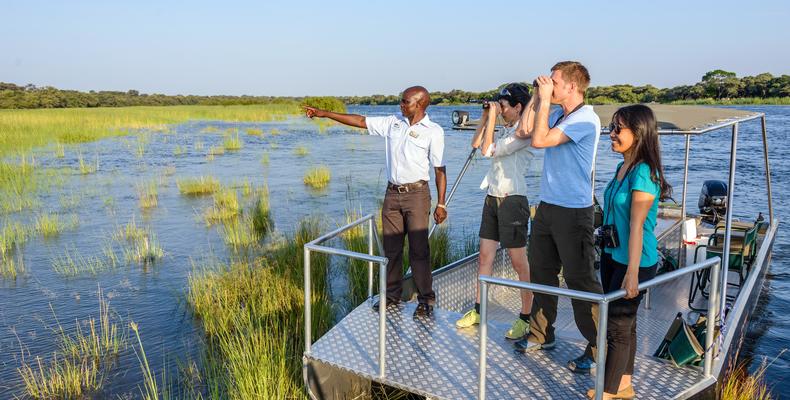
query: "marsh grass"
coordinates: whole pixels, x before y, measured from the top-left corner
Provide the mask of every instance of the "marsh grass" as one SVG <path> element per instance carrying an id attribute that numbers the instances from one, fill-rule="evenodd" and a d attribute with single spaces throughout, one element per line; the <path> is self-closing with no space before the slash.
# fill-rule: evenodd
<path id="1" fill-rule="evenodd" d="M 46 238 L 58 236 L 62 231 L 76 228 L 78 225 L 78 217 L 75 215 L 71 215 L 69 219 L 65 220 L 58 214 L 47 213 L 47 214 L 40 214 L 36 220 L 35 228 L 36 226 L 36 232 Z"/>
<path id="2" fill-rule="evenodd" d="M 92 141 L 106 137 L 125 135 L 132 131 L 136 131 L 193 120 L 214 120 L 250 122 L 281 120 L 290 115 L 298 115 L 300 111 L 297 102 L 286 102 L 277 104 L 226 106 L 209 106 L 125 107 L 12 110 L 0 110 L 0 150 L 0 156 L 19 151 L 26 151 L 32 148 L 54 143 L 72 144 Z"/>
<path id="3" fill-rule="evenodd" d="M 78 161 L 80 174 L 85 175 L 95 173 L 98 169 L 99 164 L 98 155 L 96 157 L 96 161 L 95 165 L 87 162 L 83 159 L 82 153 L 79 153 L 78 157 Z"/>
<path id="4" fill-rule="evenodd" d="M 228 265 L 210 265 L 194 271 L 189 277 L 187 301 L 193 314 L 200 322 L 206 336 L 204 376 L 212 397 L 234 399 L 271 398 L 305 398 L 301 375 L 302 365 L 301 359 L 304 349 L 303 325 L 304 312 L 302 282 L 302 246 L 321 232 L 316 221 L 303 221 L 295 233 L 264 257 L 251 262 L 235 262 Z M 319 336 L 328 329 L 333 319 L 328 292 L 328 259 L 317 255 L 312 260 L 312 281 L 313 331 Z"/>
<path id="5" fill-rule="evenodd" d="M 217 155 L 221 155 L 225 154 L 225 147 L 221 146 L 211 146 L 209 149 L 207 156 L 211 156 L 212 158 Z"/>
<path id="6" fill-rule="evenodd" d="M 303 157 L 308 155 L 309 154 L 309 150 L 303 145 L 299 145 L 301 146 L 297 146 L 294 150 L 294 153 L 296 156 Z"/>
<path id="7" fill-rule="evenodd" d="M 276 128 L 272 128 L 269 134 L 272 136 L 277 136 L 281 134 L 280 130 Z"/>
<path id="8" fill-rule="evenodd" d="M 61 143 L 56 143 L 55 147 L 54 156 L 56 158 L 65 158 L 65 146 Z"/>
<path id="9" fill-rule="evenodd" d="M 367 298 L 368 271 L 367 262 L 361 260 L 347 259 L 348 265 L 346 268 L 346 273 L 349 289 L 346 298 L 350 303 L 355 305 Z M 365 254 L 368 254 L 368 244 L 367 223 L 363 223 L 343 233 L 341 238 L 346 249 L 352 251 Z M 345 213 L 345 221 L 347 225 L 363 216 L 360 211 L 347 209 Z M 381 220 L 379 211 L 375 220 L 377 232 L 381 234 Z M 374 269 L 373 293 L 377 293 L 378 281 L 375 274 L 378 269 Z M 374 241 L 374 253 L 378 253 L 377 252 Z"/>
<path id="10" fill-rule="evenodd" d="M 258 128 L 248 128 L 244 131 L 249 135 L 254 136 L 263 136 L 263 130 Z"/>
<path id="11" fill-rule="evenodd" d="M 59 199 L 59 203 L 62 209 L 73 209 L 78 207 L 82 200 L 82 198 L 79 194 L 72 193 L 68 194 L 62 194 Z"/>
<path id="12" fill-rule="evenodd" d="M 242 149 L 243 143 L 239 134 L 237 130 L 233 133 L 226 133 L 224 137 L 223 143 L 223 147 L 225 151 L 237 151 Z"/>
<path id="13" fill-rule="evenodd" d="M 313 167 L 308 170 L 305 174 L 303 179 L 304 183 L 312 188 L 317 189 L 321 189 L 327 186 L 331 178 L 331 174 L 329 168 L 325 166 L 321 165 L 322 166 Z"/>
<path id="14" fill-rule="evenodd" d="M 139 201 L 139 205 L 141 209 L 147 209 L 154 208 L 158 206 L 158 193 L 157 184 L 154 180 L 149 182 L 141 183 L 137 185 L 137 192 Z"/>
<path id="15" fill-rule="evenodd" d="M 27 395 L 35 399 L 76 399 L 91 397 L 101 390 L 108 372 L 115 362 L 120 351 L 126 344 L 125 333 L 118 329 L 118 324 L 111 319 L 109 305 L 99 289 L 99 321 L 91 317 L 84 322 L 85 328 L 76 320 L 73 333 L 68 333 L 58 321 L 57 334 L 60 340 L 59 351 L 55 351 L 49 363 L 43 362 L 41 357 L 37 357 L 33 368 L 23 359 L 21 366 L 18 370 Z"/>
<path id="16" fill-rule="evenodd" d="M 143 346 L 139 331 L 139 325 L 133 321 L 128 324 L 136 337 L 138 346 L 134 348 L 134 350 L 140 364 L 141 370 L 143 374 L 143 384 L 140 389 L 141 397 L 146 400 L 159 400 L 160 396 L 159 385 L 158 386 L 156 375 L 151 368 Z"/>
<path id="17" fill-rule="evenodd" d="M 3 251 L 0 255 L 0 277 L 7 279 L 14 280 L 25 273 L 26 270 L 23 257 L 21 255 L 18 251 L 8 252 Z"/>
<path id="18" fill-rule="evenodd" d="M 209 125 L 208 125 L 201 130 L 201 133 L 215 133 L 219 132 L 219 128 L 215 126 Z"/>
<path id="19" fill-rule="evenodd" d="M 18 221 L 12 221 L 8 222 L 5 222 L 0 230 L 0 253 L 4 254 L 12 252 L 18 247 L 24 245 L 27 241 L 31 233 L 30 229 Z"/>
<path id="20" fill-rule="evenodd" d="M 233 188 L 226 188 L 216 192 L 213 196 L 213 205 L 204 212 L 204 219 L 207 225 L 210 226 L 217 223 L 226 222 L 239 217 L 241 213 L 241 208 L 239 203 L 237 191 Z"/>
<path id="21" fill-rule="evenodd" d="M 261 157 L 261 164 L 264 166 L 268 166 L 270 162 L 270 157 L 268 151 L 264 151 Z"/>
<path id="22" fill-rule="evenodd" d="M 182 195 L 191 196 L 198 196 L 211 194 L 216 192 L 220 187 L 220 183 L 216 178 L 209 176 L 202 176 L 197 178 L 186 178 L 177 180 L 177 187 Z"/>
<path id="23" fill-rule="evenodd" d="M 252 224 L 255 232 L 262 237 L 269 233 L 273 228 L 274 225 L 270 209 L 269 194 L 268 187 L 265 186 L 256 192 L 256 196 L 251 211 Z"/>
<path id="24" fill-rule="evenodd" d="M 260 241 L 261 237 L 254 227 L 252 218 L 246 216 L 225 220 L 220 230 L 220 233 L 226 245 L 237 251 L 249 248 L 255 246 Z"/>
<path id="25" fill-rule="evenodd" d="M 132 242 L 140 240 L 148 235 L 149 233 L 147 229 L 140 227 L 136 224 L 136 218 L 133 216 L 131 220 L 126 224 L 124 226 L 120 227 L 112 234 L 112 238 L 117 241 L 125 241 Z"/>
<path id="26" fill-rule="evenodd" d="M 68 277 L 74 277 L 87 274 L 92 275 L 96 275 L 102 272 L 115 268 L 117 265 L 114 259 L 104 260 L 99 257 L 94 255 L 88 256 L 83 256 L 75 248 L 66 250 L 63 255 L 51 260 L 51 264 L 52 268 L 58 275 Z"/>
<path id="27" fill-rule="evenodd" d="M 180 156 L 184 155 L 186 152 L 186 147 L 181 145 L 176 145 L 173 150 L 173 155 L 177 157 Z"/>
<path id="28" fill-rule="evenodd" d="M 149 144 L 151 140 L 151 134 L 147 132 L 140 132 L 137 136 L 135 151 L 135 156 L 139 159 L 143 158 L 145 154 Z"/>
<path id="29" fill-rule="evenodd" d="M 196 151 L 203 151 L 204 147 L 204 143 L 200 140 L 195 140 L 194 144 L 193 144 L 195 152 Z"/>
<path id="30" fill-rule="evenodd" d="M 271 150 L 275 150 L 279 148 L 279 144 L 275 142 L 270 142 L 270 144 L 269 146 Z"/>
<path id="31" fill-rule="evenodd" d="M 153 264 L 164 256 L 164 252 L 155 235 L 149 232 L 146 236 L 126 244 L 123 249 L 124 258 L 127 263 L 135 262 L 144 266 Z"/>
<path id="32" fill-rule="evenodd" d="M 725 400 L 769 400 L 773 398 L 769 388 L 765 381 L 765 373 L 768 368 L 788 350 L 783 348 L 770 363 L 765 357 L 761 364 L 751 375 L 748 370 L 748 363 L 735 361 L 730 364 L 725 372 L 721 389 L 720 399 Z M 743 340 L 742 338 L 733 360 L 738 360 Z"/>

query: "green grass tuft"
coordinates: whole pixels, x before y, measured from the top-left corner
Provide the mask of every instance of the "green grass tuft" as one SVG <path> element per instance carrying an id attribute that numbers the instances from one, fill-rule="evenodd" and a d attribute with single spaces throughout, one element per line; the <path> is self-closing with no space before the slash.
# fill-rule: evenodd
<path id="1" fill-rule="evenodd" d="M 191 196 L 195 196 L 206 195 L 214 193 L 220 188 L 220 183 L 216 178 L 209 176 L 202 176 L 197 178 L 186 178 L 177 180 L 177 187 L 182 195 Z"/>
<path id="2" fill-rule="evenodd" d="M 306 172 L 303 180 L 305 184 L 315 189 L 320 189 L 326 187 L 330 181 L 331 175 L 330 171 L 328 167 L 321 165 L 323 166 L 313 167 Z"/>

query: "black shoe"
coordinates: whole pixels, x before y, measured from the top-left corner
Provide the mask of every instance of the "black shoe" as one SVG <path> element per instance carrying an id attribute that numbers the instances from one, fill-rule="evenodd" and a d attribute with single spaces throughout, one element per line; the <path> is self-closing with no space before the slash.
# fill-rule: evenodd
<path id="1" fill-rule="evenodd" d="M 413 315 L 414 317 L 418 317 L 422 316 L 429 317 L 433 315 L 433 306 L 427 303 L 419 303 L 415 310 Z"/>
<path id="2" fill-rule="evenodd" d="M 399 305 L 400 301 L 398 300 L 387 299 L 387 309 L 390 309 Z M 376 300 L 372 307 L 373 310 L 377 312 L 379 311 L 379 302 L 380 301 Z"/>

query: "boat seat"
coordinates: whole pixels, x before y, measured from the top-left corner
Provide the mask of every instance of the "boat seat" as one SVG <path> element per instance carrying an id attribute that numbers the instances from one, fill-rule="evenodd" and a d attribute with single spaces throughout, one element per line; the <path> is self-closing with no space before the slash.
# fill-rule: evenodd
<path id="1" fill-rule="evenodd" d="M 756 250 L 759 224 L 739 222 L 731 222 L 730 248 L 728 270 L 738 272 L 739 279 L 737 284 L 730 284 L 736 287 L 740 287 L 748 275 Z M 706 245 L 698 246 L 695 250 L 694 263 L 697 263 L 700 255 L 700 250 L 705 249 L 705 259 L 716 257 L 723 257 L 725 237 L 725 222 L 720 222 L 716 226 Z M 710 268 L 693 273 L 690 285 L 688 304 L 691 309 L 704 312 L 704 309 L 694 308 L 693 303 L 699 293 L 705 298 L 709 297 L 708 283 L 710 279 Z"/>

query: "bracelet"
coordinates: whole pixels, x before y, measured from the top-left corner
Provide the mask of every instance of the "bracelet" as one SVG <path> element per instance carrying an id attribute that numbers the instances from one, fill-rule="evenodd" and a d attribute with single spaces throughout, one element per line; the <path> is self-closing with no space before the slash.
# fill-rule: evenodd
<path id="1" fill-rule="evenodd" d="M 444 209 L 446 210 L 447 208 L 445 204 L 437 204 L 437 207 L 440 208 Z"/>

